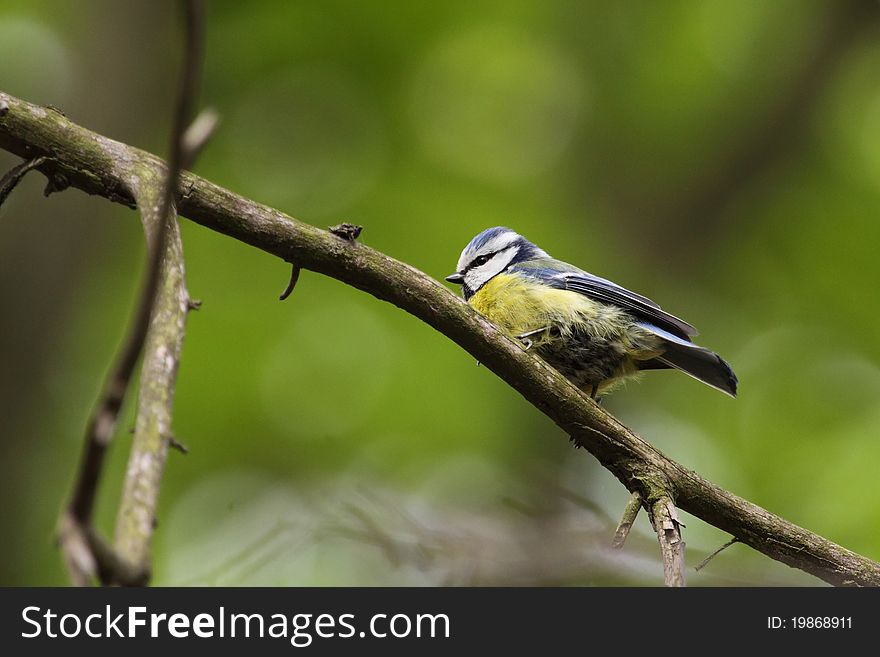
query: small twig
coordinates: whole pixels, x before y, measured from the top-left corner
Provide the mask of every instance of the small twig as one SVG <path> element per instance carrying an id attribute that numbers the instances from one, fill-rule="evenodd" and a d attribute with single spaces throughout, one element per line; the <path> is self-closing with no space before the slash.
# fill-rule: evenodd
<path id="1" fill-rule="evenodd" d="M 727 548 L 734 544 L 738 542 L 738 538 L 734 537 L 717 549 L 710 554 L 697 565 L 695 567 L 694 571 L 699 571 L 705 567 L 711 560 Z"/>
<path id="2" fill-rule="evenodd" d="M 173 436 L 168 436 L 167 440 L 169 447 L 174 449 L 185 455 L 189 454 L 190 450 L 185 444 L 179 441 Z"/>
<path id="3" fill-rule="evenodd" d="M 298 280 L 301 271 L 300 267 L 293 263 L 291 263 L 292 268 L 290 278 L 286 288 L 279 297 L 279 300 L 283 301 L 287 299 L 293 291 Z"/>
<path id="4" fill-rule="evenodd" d="M 44 156 L 40 156 L 28 160 L 15 166 L 6 173 L 0 181 L 0 208 L 11 193 L 29 171 L 45 163 L 48 158 Z"/>
<path id="5" fill-rule="evenodd" d="M 363 230 L 363 227 L 359 225 L 355 225 L 347 222 L 344 222 L 337 225 L 328 227 L 330 232 L 335 235 L 349 241 L 353 241 L 357 239 Z"/>
<path id="6" fill-rule="evenodd" d="M 637 492 L 633 492 L 624 509 L 622 517 L 616 529 L 612 542 L 612 548 L 619 549 L 623 547 L 626 540 L 642 506 L 642 500 L 641 495 Z"/>
<path id="7" fill-rule="evenodd" d="M 684 559 L 685 545 L 681 535 L 681 524 L 678 519 L 677 509 L 669 496 L 661 496 L 651 507 L 651 520 L 658 538 L 663 564 L 665 586 L 673 587 L 685 587 L 685 566 Z"/>

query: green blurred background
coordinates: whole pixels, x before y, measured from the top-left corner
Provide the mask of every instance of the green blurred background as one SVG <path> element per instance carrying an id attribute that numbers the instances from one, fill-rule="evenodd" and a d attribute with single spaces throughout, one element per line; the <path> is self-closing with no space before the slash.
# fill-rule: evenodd
<path id="1" fill-rule="evenodd" d="M 870 0 L 567 2 L 215 1 L 210 2 L 203 102 L 221 112 L 223 125 L 197 165 L 200 175 L 321 227 L 346 220 L 366 226 L 361 240 L 439 278 L 451 272 L 466 240 L 489 225 L 510 225 L 555 255 L 646 294 L 701 328 L 701 342 L 723 354 L 739 373 L 741 396 L 735 401 L 674 372 L 653 373 L 607 400 L 610 410 L 667 454 L 718 484 L 856 551 L 880 560 L 880 298 L 880 220 L 880 8 Z M 156 537 L 155 584 L 661 584 L 656 545 L 643 515 L 622 554 L 606 548 L 628 493 L 590 455 L 572 448 L 559 429 L 452 342 L 397 309 L 308 271 L 287 303 L 276 300 L 289 274 L 285 263 L 183 220 L 189 289 L 205 306 L 189 320 L 175 407 L 174 433 L 192 452 L 169 455 Z M 144 265 L 144 239 L 134 211 L 73 191 L 41 198 L 42 177 L 32 174 L 0 212 L 0 585 L 62 584 L 67 581 L 52 539 L 55 520 L 70 486 L 88 413 L 127 323 Z M 29 101 L 61 107 L 73 121 L 122 141 L 164 154 L 179 59 L 180 23 L 173 2 L 0 0 L 0 88 Z M 819 583 L 741 546 L 733 546 L 689 580 L 692 585 Z M 128 403 L 100 492 L 100 527 L 110 535 L 127 455 L 133 403 Z M 694 517 L 684 518 L 691 567 L 728 537 Z M 0 152 L 4 171 L 17 160 Z"/>

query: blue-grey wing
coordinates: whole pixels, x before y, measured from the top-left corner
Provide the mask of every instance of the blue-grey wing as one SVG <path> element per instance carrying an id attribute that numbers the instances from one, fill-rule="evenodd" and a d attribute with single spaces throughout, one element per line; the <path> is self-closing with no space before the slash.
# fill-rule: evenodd
<path id="1" fill-rule="evenodd" d="M 523 275 L 539 278 L 544 283 L 560 289 L 565 289 L 580 293 L 595 300 L 617 306 L 627 311 L 639 319 L 646 321 L 683 339 L 689 341 L 691 336 L 697 335 L 697 330 L 691 325 L 677 317 L 661 309 L 658 304 L 643 296 L 630 291 L 608 280 L 577 269 L 569 265 L 565 269 L 553 267 L 530 267 L 524 262 L 512 269 Z"/>

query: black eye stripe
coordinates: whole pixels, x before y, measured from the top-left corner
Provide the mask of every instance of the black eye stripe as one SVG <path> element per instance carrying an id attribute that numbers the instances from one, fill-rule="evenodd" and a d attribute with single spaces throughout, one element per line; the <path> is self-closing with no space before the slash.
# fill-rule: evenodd
<path id="1" fill-rule="evenodd" d="M 474 259 L 468 266 L 465 270 L 466 273 L 475 267 L 478 267 L 488 262 L 491 258 L 495 256 L 498 252 L 497 251 L 492 253 L 482 255 Z"/>
<path id="2" fill-rule="evenodd" d="M 517 247 L 517 243 L 512 243 L 494 251 L 474 258 L 468 266 L 460 273 L 465 274 L 475 268 L 487 263 L 493 258 L 500 253 L 505 252 L 512 248 Z"/>

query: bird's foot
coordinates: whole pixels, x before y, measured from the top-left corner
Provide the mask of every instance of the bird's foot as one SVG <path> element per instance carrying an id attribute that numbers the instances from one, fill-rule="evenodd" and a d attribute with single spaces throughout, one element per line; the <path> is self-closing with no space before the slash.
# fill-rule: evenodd
<path id="1" fill-rule="evenodd" d="M 527 332 L 514 336 L 514 338 L 520 341 L 524 346 L 524 350 L 528 351 L 534 344 L 532 339 L 529 339 L 533 336 L 543 332 L 548 331 L 551 327 L 543 327 L 538 329 Z"/>

